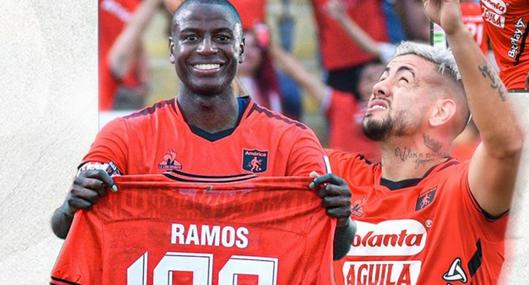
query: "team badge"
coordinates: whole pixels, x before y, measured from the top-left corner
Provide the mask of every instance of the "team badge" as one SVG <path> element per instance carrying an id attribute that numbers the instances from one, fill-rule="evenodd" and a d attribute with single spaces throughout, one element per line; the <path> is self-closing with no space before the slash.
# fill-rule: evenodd
<path id="1" fill-rule="evenodd" d="M 159 164 L 159 168 L 161 169 L 168 170 L 178 170 L 182 169 L 182 167 L 181 163 L 176 160 L 176 152 L 171 149 L 166 152 L 161 161 Z"/>
<path id="2" fill-rule="evenodd" d="M 267 167 L 268 153 L 267 151 L 249 150 L 243 149 L 243 160 L 242 165 L 243 169 L 255 173 L 260 173 L 266 171 Z"/>
<path id="3" fill-rule="evenodd" d="M 419 196 L 417 200 L 415 210 L 418 211 L 426 207 L 432 203 L 435 198 L 436 190 L 437 190 L 437 186 L 435 186 Z"/>
<path id="4" fill-rule="evenodd" d="M 443 280 L 447 281 L 448 282 L 453 282 L 458 281 L 464 283 L 468 282 L 467 281 L 467 277 L 465 272 L 461 265 L 461 260 L 459 257 L 454 260 L 450 266 L 449 270 L 443 275 Z"/>

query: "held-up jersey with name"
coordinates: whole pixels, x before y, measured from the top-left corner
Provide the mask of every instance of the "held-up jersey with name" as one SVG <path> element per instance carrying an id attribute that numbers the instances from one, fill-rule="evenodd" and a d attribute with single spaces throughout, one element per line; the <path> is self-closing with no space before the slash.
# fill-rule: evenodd
<path id="1" fill-rule="evenodd" d="M 506 216 L 496 219 L 488 219 L 472 196 L 467 182 L 468 164 L 451 159 L 430 169 L 422 179 L 410 179 L 397 182 L 393 182 L 381 178 L 381 164 L 368 164 L 361 155 L 336 152 L 330 152 L 330 159 L 333 172 L 343 177 L 349 184 L 352 194 L 352 218 L 357 220 L 357 231 L 350 251 L 345 258 L 335 263 L 335 277 L 338 285 L 381 284 L 390 284 L 394 285 L 413 284 L 443 285 L 452 284 L 496 284 L 503 260 L 503 244 L 507 220 Z"/>
<path id="2" fill-rule="evenodd" d="M 165 175 L 142 175 L 114 177 L 120 191 L 105 196 L 90 210 L 76 212 L 72 226 L 51 274 L 51 284 L 129 284 L 202 284 L 206 285 L 249 284 L 276 285 L 287 284 L 332 284 L 332 249 L 335 221 L 327 216 L 318 196 L 306 187 L 311 179 L 307 177 L 264 177 L 256 178 L 252 175 L 241 176 L 245 181 L 234 183 L 200 183 L 178 182 L 172 179 L 174 174 L 169 173 Z"/>
<path id="3" fill-rule="evenodd" d="M 173 170 L 200 175 L 226 176 L 242 173 L 251 173 L 262 176 L 307 176 L 313 171 L 325 173 L 323 158 L 324 152 L 314 133 L 305 125 L 256 104 L 247 97 L 238 99 L 242 111 L 236 127 L 216 134 L 210 134 L 198 128 L 188 124 L 175 98 L 157 103 L 153 106 L 110 122 L 99 132 L 88 154 L 84 157 L 83 162 L 98 162 L 102 163 L 113 162 L 122 174 L 158 174 Z"/>
<path id="4" fill-rule="evenodd" d="M 491 41 L 492 46 L 497 63 L 500 69 L 500 77 L 508 90 L 519 90 L 524 89 L 524 83 L 529 71 L 529 42 L 527 39 L 529 31 L 528 27 L 529 23 L 529 1 L 525 0 L 480 0 L 482 15 L 485 25 L 485 29 Z"/>

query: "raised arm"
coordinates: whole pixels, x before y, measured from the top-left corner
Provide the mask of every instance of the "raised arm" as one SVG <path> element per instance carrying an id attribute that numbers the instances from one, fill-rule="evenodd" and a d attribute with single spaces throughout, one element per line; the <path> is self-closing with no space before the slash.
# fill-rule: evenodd
<path id="1" fill-rule="evenodd" d="M 275 63 L 279 65 L 282 69 L 302 86 L 308 93 L 311 97 L 315 99 L 319 102 L 323 101 L 326 95 L 328 88 L 322 81 L 322 80 L 315 75 L 308 72 L 302 64 L 291 54 L 285 51 L 281 48 L 273 44 L 270 48 L 270 52 L 273 58 Z"/>
<path id="2" fill-rule="evenodd" d="M 152 18 L 157 8 L 160 4 L 162 0 L 145 0 L 140 5 L 123 30 L 113 44 L 111 48 L 107 59 L 113 75 L 119 78 L 123 78 L 133 63 L 137 51 L 140 46 L 142 36 L 148 24 Z"/>
<path id="3" fill-rule="evenodd" d="M 442 27 L 446 33 L 448 42 L 452 50 L 461 74 L 469 106 L 475 123 L 481 134 L 482 142 L 476 150 L 470 162 L 468 182 L 472 193 L 482 209 L 494 216 L 500 215 L 509 209 L 513 193 L 523 142 L 523 134 L 517 121 L 505 87 L 491 66 L 484 57 L 469 31 L 465 27 L 461 20 L 460 14 L 459 1 L 447 0 L 424 0 L 424 5 L 427 16 Z"/>
<path id="4" fill-rule="evenodd" d="M 393 55 L 396 47 L 390 43 L 377 42 L 367 33 L 347 14 L 344 6 L 341 2 L 341 0 L 329 0 L 326 5 L 326 10 L 329 15 L 337 21 L 352 40 L 364 51 L 377 56 L 385 63 L 389 61 Z"/>

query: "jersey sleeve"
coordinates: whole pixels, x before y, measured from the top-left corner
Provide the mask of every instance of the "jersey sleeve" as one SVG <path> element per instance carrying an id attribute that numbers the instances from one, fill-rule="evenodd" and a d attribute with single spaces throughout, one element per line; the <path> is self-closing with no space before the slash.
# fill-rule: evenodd
<path id="1" fill-rule="evenodd" d="M 458 178 L 458 183 L 455 187 L 457 190 L 457 195 L 455 198 L 461 203 L 471 220 L 475 224 L 474 231 L 481 236 L 490 241 L 499 241 L 503 240 L 507 225 L 508 217 L 507 213 L 501 216 L 502 217 L 494 218 L 490 217 L 479 205 L 473 196 L 468 181 L 469 164 L 466 162 L 459 167 L 463 168 L 458 172 L 462 174 Z"/>
<path id="2" fill-rule="evenodd" d="M 308 176 L 313 170 L 321 174 L 325 173 L 325 169 L 323 157 L 325 155 L 322 147 L 312 130 L 307 128 L 300 131 L 298 136 L 291 141 L 286 139 L 284 143 L 291 144 L 291 151 L 289 155 L 286 176 Z"/>
<path id="3" fill-rule="evenodd" d="M 98 134 L 87 155 L 83 159 L 83 164 L 87 162 L 97 162 L 106 163 L 112 161 L 123 175 L 127 173 L 127 164 L 128 142 L 129 142 L 127 128 L 125 119 L 121 118 L 117 118 L 106 125 Z"/>

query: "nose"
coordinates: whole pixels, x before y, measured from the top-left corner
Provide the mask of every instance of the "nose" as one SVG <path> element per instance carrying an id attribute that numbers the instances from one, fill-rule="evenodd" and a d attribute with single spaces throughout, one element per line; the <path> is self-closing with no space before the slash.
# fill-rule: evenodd
<path id="1" fill-rule="evenodd" d="M 212 40 L 211 37 L 204 37 L 197 48 L 197 52 L 203 54 L 212 54 L 217 52 L 218 50 L 215 44 Z"/>
<path id="2" fill-rule="evenodd" d="M 388 97 L 390 94 L 389 88 L 387 80 L 383 80 L 376 82 L 373 87 L 373 95 L 377 96 L 381 96 Z"/>

